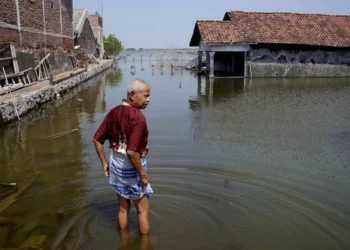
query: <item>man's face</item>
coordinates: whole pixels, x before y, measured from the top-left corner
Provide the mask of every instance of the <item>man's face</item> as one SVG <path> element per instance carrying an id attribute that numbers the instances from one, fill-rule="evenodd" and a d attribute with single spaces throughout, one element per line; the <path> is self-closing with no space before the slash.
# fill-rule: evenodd
<path id="1" fill-rule="evenodd" d="M 140 91 L 132 93 L 132 98 L 131 98 L 133 102 L 134 106 L 140 109 L 145 109 L 149 103 L 150 101 L 150 89 L 148 85 L 144 85 L 141 89 Z"/>

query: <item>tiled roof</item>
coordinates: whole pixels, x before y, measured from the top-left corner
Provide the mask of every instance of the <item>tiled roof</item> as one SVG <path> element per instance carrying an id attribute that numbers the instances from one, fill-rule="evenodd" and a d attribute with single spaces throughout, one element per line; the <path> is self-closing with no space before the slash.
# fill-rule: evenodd
<path id="1" fill-rule="evenodd" d="M 350 47 L 350 16 L 313 14 L 281 13 L 247 12 L 237 11 L 231 11 L 225 13 L 224 21 L 197 21 L 191 41 L 189 46 L 198 46 L 201 38 L 204 43 L 211 44 L 251 43 L 278 44 L 286 44 L 309 45 L 320 46 L 343 47 Z"/>

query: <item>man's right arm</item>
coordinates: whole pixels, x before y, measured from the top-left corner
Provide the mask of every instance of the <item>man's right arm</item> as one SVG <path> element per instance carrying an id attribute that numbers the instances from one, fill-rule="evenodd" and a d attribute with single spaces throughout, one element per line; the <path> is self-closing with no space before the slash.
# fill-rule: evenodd
<path id="1" fill-rule="evenodd" d="M 108 137 L 108 125 L 110 121 L 109 116 L 110 118 L 110 113 L 108 113 L 104 120 L 96 132 L 93 139 L 94 145 L 99 158 L 103 166 L 104 170 L 105 176 L 109 177 L 109 169 L 104 150 L 104 148 L 103 144 Z"/>
<path id="2" fill-rule="evenodd" d="M 94 145 L 99 158 L 103 166 L 105 175 L 107 177 L 109 177 L 109 170 L 108 163 L 105 156 L 104 148 L 103 144 L 102 144 L 98 141 L 94 139 L 93 138 Z"/>

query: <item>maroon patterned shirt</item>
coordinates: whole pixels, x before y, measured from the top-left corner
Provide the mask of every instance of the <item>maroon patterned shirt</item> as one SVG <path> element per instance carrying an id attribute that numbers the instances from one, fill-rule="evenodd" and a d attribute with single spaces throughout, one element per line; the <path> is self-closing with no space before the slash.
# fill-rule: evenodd
<path id="1" fill-rule="evenodd" d="M 110 111 L 106 116 L 104 120 L 94 135 L 94 139 L 98 141 L 102 144 L 108 139 L 111 148 L 116 151 L 124 142 L 126 145 L 126 151 L 130 150 L 131 151 L 137 152 L 144 157 L 148 152 L 147 144 L 148 138 L 148 131 L 145 117 L 144 116 L 139 109 L 131 106 L 120 105 L 110 110 Z M 130 105 L 131 105 L 130 100 L 122 100 Z"/>

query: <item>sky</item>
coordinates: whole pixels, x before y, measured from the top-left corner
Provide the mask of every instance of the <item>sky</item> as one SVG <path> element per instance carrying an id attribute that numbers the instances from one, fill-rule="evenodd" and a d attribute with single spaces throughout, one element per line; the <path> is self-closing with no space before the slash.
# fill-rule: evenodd
<path id="1" fill-rule="evenodd" d="M 196 20 L 222 20 L 226 11 L 232 10 L 266 12 L 288 12 L 350 15 L 350 0 L 241 0 L 241 1 L 229 0 L 151 0 L 73 0 L 73 8 L 86 8 L 90 14 L 94 14 L 97 10 L 103 16 L 104 34 L 106 36 L 111 33 L 117 36 L 122 42 L 124 48 L 188 48 Z"/>

